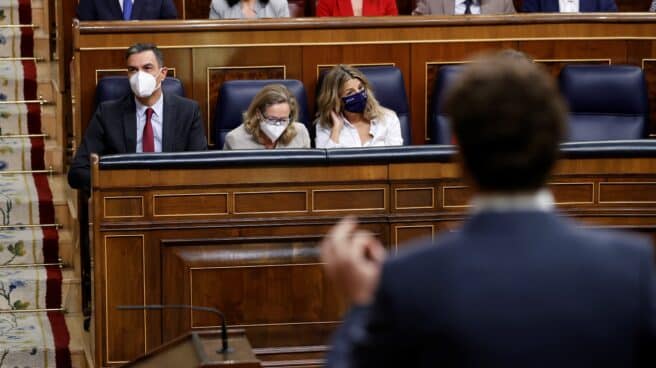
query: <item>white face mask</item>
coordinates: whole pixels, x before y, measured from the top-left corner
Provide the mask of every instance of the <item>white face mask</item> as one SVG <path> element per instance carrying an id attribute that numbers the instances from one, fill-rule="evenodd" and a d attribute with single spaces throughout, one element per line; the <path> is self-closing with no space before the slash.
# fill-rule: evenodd
<path id="1" fill-rule="evenodd" d="M 143 71 L 139 71 L 131 76 L 129 80 L 131 88 L 134 94 L 138 97 L 143 98 L 150 97 L 159 87 L 157 84 L 156 78 L 152 75 Z"/>
<path id="2" fill-rule="evenodd" d="M 268 120 L 264 120 L 260 122 L 260 128 L 264 133 L 272 142 L 276 142 L 278 138 L 282 135 L 289 125 L 289 122 L 285 123 L 279 122 L 272 123 L 267 121 Z"/>

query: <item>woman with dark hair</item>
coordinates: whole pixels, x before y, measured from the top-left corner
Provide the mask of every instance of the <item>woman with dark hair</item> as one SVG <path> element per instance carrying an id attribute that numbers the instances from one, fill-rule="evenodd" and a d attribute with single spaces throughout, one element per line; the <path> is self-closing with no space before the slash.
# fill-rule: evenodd
<path id="1" fill-rule="evenodd" d="M 226 135 L 224 150 L 237 149 L 262 149 L 285 148 L 310 148 L 310 140 L 308 131 L 302 123 L 296 122 L 298 115 L 298 105 L 292 93 L 282 84 L 271 84 L 262 88 L 253 99 L 243 117 L 243 123 Z"/>
<path id="2" fill-rule="evenodd" d="M 376 146 L 394 146 L 403 144 L 399 119 L 394 111 L 384 108 L 376 99 L 370 84 L 362 72 L 355 68 L 345 65 L 337 65 L 328 72 L 323 81 L 317 101 L 316 137 L 315 142 L 317 148 L 363 147 Z"/>
<path id="3" fill-rule="evenodd" d="M 287 0 L 212 0 L 210 7 L 209 19 L 237 19 L 260 18 L 290 17 Z"/>

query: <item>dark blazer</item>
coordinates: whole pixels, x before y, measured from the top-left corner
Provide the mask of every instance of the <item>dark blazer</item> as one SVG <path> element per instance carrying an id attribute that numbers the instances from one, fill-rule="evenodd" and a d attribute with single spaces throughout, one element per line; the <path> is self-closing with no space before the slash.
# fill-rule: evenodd
<path id="1" fill-rule="evenodd" d="M 654 367 L 656 323 L 656 284 L 651 245 L 646 239 L 598 230 L 583 230 L 551 213 L 528 212 L 482 213 L 468 220 L 461 231 L 444 235 L 433 244 L 413 249 L 385 264 L 380 285 L 372 306 L 353 309 L 336 335 L 329 361 L 330 367 L 598 367 Z"/>
<path id="2" fill-rule="evenodd" d="M 327 16 L 337 16 L 341 17 L 348 16 L 354 16 L 351 0 L 319 0 L 317 5 L 316 16 L 322 17 Z M 363 0 L 363 16 L 379 16 L 398 15 L 398 12 L 395 0 Z"/>
<path id="3" fill-rule="evenodd" d="M 80 0 L 77 9 L 77 18 L 81 21 L 106 20 L 123 20 L 123 14 L 118 0 Z M 144 20 L 173 19 L 177 19 L 177 10 L 172 0 L 134 0 L 131 16 L 131 20 Z"/>
<path id="4" fill-rule="evenodd" d="M 68 180 L 71 187 L 90 191 L 90 166 L 89 157 L 92 152 L 101 155 L 136 152 L 137 133 L 136 122 L 136 107 L 134 96 L 130 94 L 118 100 L 107 101 L 100 104 L 91 120 L 84 137 L 76 153 L 68 173 Z M 163 108 L 162 152 L 198 151 L 207 149 L 207 143 L 198 104 L 192 100 L 172 94 L 164 94 Z"/>
<path id="5" fill-rule="evenodd" d="M 579 12 L 617 12 L 617 7 L 614 0 L 579 0 Z M 559 12 L 559 0 L 523 0 L 522 12 Z"/>

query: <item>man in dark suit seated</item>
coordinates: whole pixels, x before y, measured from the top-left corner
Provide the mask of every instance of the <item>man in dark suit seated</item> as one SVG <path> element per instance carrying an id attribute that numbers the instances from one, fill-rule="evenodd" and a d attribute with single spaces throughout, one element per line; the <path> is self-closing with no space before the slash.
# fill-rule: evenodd
<path id="1" fill-rule="evenodd" d="M 173 19 L 177 19 L 177 10 L 172 0 L 80 0 L 77 9 L 77 18 L 81 21 L 120 20 L 144 20 Z"/>
<path id="2" fill-rule="evenodd" d="M 614 0 L 523 0 L 522 8 L 522 12 L 557 12 L 566 13 L 589 12 L 617 12 L 617 6 Z"/>
<path id="3" fill-rule="evenodd" d="M 552 195 L 544 186 L 558 155 L 558 143 L 563 136 L 566 109 L 550 77 L 536 65 L 513 57 L 497 55 L 480 60 L 469 66 L 452 89 L 446 105 L 457 139 L 463 171 L 475 192 L 471 205 L 471 215 L 459 231 L 441 234 L 436 241 L 426 240 L 383 264 L 384 248 L 371 234 L 357 229 L 354 219 L 346 219 L 333 228 L 321 244 L 321 252 L 327 273 L 354 305 L 335 336 L 327 363 L 332 367 L 654 367 L 656 323 L 656 282 L 650 242 L 637 236 L 601 230 L 584 229 L 554 213 Z"/>
<path id="4" fill-rule="evenodd" d="M 74 188 L 89 191 L 90 186 L 89 157 L 92 152 L 101 155 L 121 153 L 148 152 L 174 152 L 207 150 L 207 144 L 198 102 L 172 94 L 164 94 L 161 85 L 167 74 L 167 69 L 164 65 L 162 53 L 154 44 L 137 44 L 127 49 L 126 60 L 130 86 L 133 92 L 117 100 L 107 101 L 100 104 L 90 122 L 80 146 L 77 151 L 68 173 L 69 184 Z"/>

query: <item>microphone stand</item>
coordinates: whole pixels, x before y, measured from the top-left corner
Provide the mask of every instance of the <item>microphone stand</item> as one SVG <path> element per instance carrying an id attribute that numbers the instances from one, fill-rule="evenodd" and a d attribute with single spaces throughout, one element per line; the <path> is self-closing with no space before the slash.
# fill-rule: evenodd
<path id="1" fill-rule="evenodd" d="M 124 305 L 116 306 L 117 310 L 153 310 L 176 309 L 189 309 L 193 311 L 203 311 L 215 313 L 221 318 L 221 337 L 222 345 L 221 349 L 217 350 L 217 353 L 222 354 L 226 354 L 233 351 L 228 345 L 228 339 L 225 315 L 217 309 L 212 307 L 195 306 L 183 304 L 150 304 L 146 305 Z"/>

